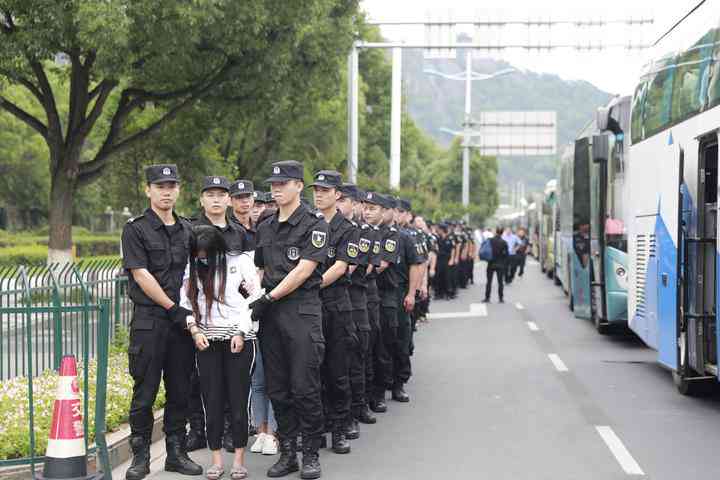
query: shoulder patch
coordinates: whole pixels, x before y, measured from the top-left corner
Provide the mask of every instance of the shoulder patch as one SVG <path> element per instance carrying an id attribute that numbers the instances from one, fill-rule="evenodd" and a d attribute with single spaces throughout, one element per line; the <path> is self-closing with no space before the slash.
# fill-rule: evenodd
<path id="1" fill-rule="evenodd" d="M 396 243 L 394 240 L 388 239 L 387 239 L 385 243 L 385 249 L 387 252 L 392 253 L 395 251 L 396 247 Z"/>
<path id="2" fill-rule="evenodd" d="M 314 247 L 318 248 L 322 248 L 326 245 L 327 233 L 322 231 L 313 230 L 311 236 L 311 242 Z"/>
<path id="3" fill-rule="evenodd" d="M 349 242 L 347 248 L 347 253 L 350 258 L 356 258 L 358 255 L 358 245 Z"/>

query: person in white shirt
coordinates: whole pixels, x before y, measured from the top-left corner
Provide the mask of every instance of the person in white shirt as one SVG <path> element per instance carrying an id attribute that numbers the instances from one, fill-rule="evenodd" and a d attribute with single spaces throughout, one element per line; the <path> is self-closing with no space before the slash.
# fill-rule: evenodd
<path id="1" fill-rule="evenodd" d="M 193 315 L 187 317 L 187 325 L 197 349 L 197 364 L 205 414 L 208 445 L 212 454 L 212 464 L 206 471 L 207 479 L 218 480 L 224 473 L 221 450 L 224 425 L 224 412 L 226 403 L 230 405 L 231 415 L 231 429 L 235 454 L 231 475 L 232 480 L 247 478 L 247 470 L 244 465 L 244 452 L 248 439 L 248 414 L 251 374 L 254 365 L 256 348 L 256 335 L 252 324 L 249 303 L 263 294 L 251 255 L 245 253 L 235 254 L 228 253 L 227 245 L 219 229 L 210 225 L 193 226 L 190 257 L 181 291 L 180 305 L 192 311 Z"/>

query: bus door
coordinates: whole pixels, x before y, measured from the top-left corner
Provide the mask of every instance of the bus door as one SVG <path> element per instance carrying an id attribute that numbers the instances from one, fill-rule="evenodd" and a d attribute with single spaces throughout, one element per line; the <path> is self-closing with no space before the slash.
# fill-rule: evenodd
<path id="1" fill-rule="evenodd" d="M 573 173 L 573 229 L 571 258 L 569 267 L 571 272 L 571 300 L 576 318 L 592 318 L 591 295 L 592 270 L 591 253 L 591 213 L 590 166 L 590 138 L 582 138 L 575 141 Z"/>
<path id="2" fill-rule="evenodd" d="M 590 273 L 591 289 L 591 317 L 599 333 L 607 333 L 608 327 L 605 264 L 606 259 L 605 222 L 607 215 L 607 206 L 608 160 L 610 153 L 610 140 L 609 135 L 595 135 L 592 142 L 592 161 L 590 165 L 591 235 L 591 269 Z"/>
<path id="3" fill-rule="evenodd" d="M 693 206 L 691 197 L 681 180 L 680 187 L 680 222 L 678 235 L 680 280 L 678 284 L 679 309 L 677 331 L 678 338 L 676 383 L 681 393 L 689 394 L 705 393 L 708 383 L 718 376 L 717 361 L 717 351 L 718 337 L 716 315 L 716 301 L 718 294 L 718 250 L 717 218 L 718 196 L 718 136 L 714 133 L 698 138 L 697 197 Z M 684 153 L 680 150 L 680 157 L 684 162 Z"/>

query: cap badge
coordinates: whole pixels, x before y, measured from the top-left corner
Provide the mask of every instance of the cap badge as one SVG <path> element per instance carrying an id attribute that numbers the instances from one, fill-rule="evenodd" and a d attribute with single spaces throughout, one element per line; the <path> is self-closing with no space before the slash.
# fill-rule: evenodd
<path id="1" fill-rule="evenodd" d="M 373 198 L 373 194 L 372 193 L 368 193 L 367 195 L 367 199 L 370 200 Z"/>
<path id="2" fill-rule="evenodd" d="M 277 166 L 273 168 L 273 174 L 280 174 L 280 167 L 277 167 Z"/>
<path id="3" fill-rule="evenodd" d="M 322 174 L 318 176 L 318 180 L 320 181 L 324 181 L 325 179 L 325 175 L 322 175 Z"/>
<path id="4" fill-rule="evenodd" d="M 258 197 L 258 193 L 257 192 L 253 192 L 253 198 L 257 198 Z"/>
<path id="5" fill-rule="evenodd" d="M 166 167 L 162 169 L 162 174 L 166 176 L 170 176 L 171 174 L 172 173 L 170 168 L 168 167 Z"/>
<path id="6" fill-rule="evenodd" d="M 215 185 L 219 185 L 221 183 L 219 178 L 218 177 L 214 177 L 212 181 L 213 184 Z"/>
<path id="7" fill-rule="evenodd" d="M 244 183 L 243 182 L 239 182 L 238 185 L 238 189 L 245 189 Z"/>

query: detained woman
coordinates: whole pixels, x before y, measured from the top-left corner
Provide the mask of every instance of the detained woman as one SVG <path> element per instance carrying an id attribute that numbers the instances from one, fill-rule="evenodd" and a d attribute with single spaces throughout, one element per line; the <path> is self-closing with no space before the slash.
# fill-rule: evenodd
<path id="1" fill-rule="evenodd" d="M 235 254 L 228 253 L 227 245 L 219 229 L 210 225 L 194 226 L 189 264 L 186 270 L 186 277 L 181 293 L 181 305 L 194 313 L 187 318 L 187 325 L 197 349 L 197 363 L 204 410 L 206 418 L 206 430 L 208 445 L 212 454 L 212 463 L 205 472 L 208 479 L 217 480 L 225 474 L 221 450 L 224 422 L 224 410 L 227 403 L 230 407 L 234 458 L 230 478 L 236 480 L 247 478 L 248 473 L 244 465 L 244 452 L 248 439 L 248 412 L 251 376 L 254 365 L 256 350 L 256 339 L 248 304 L 262 294 L 259 282 L 251 256 L 243 253 Z"/>

